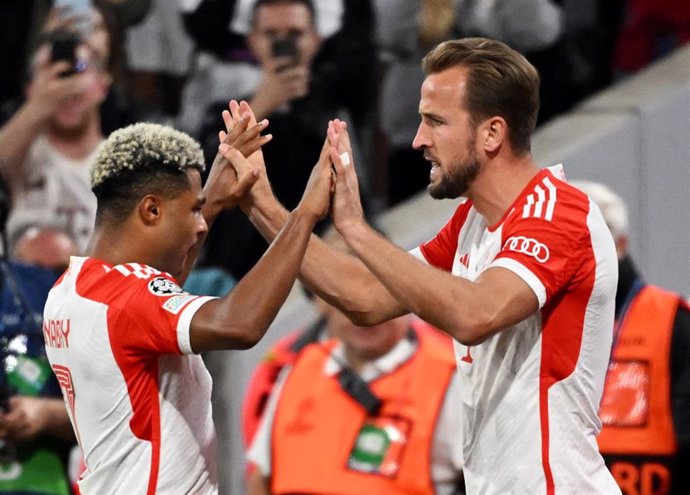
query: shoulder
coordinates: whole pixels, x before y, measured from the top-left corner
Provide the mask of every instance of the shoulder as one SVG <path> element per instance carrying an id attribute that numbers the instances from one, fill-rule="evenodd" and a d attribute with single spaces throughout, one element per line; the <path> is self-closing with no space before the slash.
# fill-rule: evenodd
<path id="1" fill-rule="evenodd" d="M 542 170 L 525 190 L 515 205 L 516 218 L 540 220 L 547 222 L 557 222 L 565 219 L 580 220 L 585 219 L 590 209 L 590 201 L 585 193 L 556 176 L 547 170 Z"/>
<path id="2" fill-rule="evenodd" d="M 590 238 L 592 230 L 608 229 L 599 211 L 585 193 L 544 169 L 526 189 L 514 205 L 505 222 L 506 233 L 512 230 L 531 229 L 538 230 L 543 235 L 562 241 L 580 242 Z"/>
<path id="3" fill-rule="evenodd" d="M 171 296 L 184 293 L 184 291 L 170 275 L 147 265 L 135 263 L 130 263 L 112 266 L 94 259 L 87 259 L 77 279 L 77 292 L 81 294 L 88 294 L 90 299 L 94 299 L 107 304 L 132 304 L 136 306 L 147 303 L 154 297 L 160 297 Z"/>

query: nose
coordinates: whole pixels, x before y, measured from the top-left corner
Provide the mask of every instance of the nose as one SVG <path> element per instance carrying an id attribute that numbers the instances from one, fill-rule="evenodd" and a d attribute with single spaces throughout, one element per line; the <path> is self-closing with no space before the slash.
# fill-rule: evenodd
<path id="1" fill-rule="evenodd" d="M 424 123 L 425 122 L 421 122 L 412 143 L 412 147 L 415 149 L 424 149 L 430 147 L 430 140 L 426 131 L 426 127 Z"/>
<path id="2" fill-rule="evenodd" d="M 200 215 L 200 219 L 198 223 L 198 229 L 197 229 L 199 234 L 204 234 L 208 232 L 208 225 L 205 219 L 202 215 Z"/>

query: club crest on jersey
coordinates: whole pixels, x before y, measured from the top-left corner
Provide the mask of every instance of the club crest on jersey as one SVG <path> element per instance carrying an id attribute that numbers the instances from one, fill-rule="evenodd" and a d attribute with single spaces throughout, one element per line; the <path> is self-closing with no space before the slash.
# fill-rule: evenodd
<path id="1" fill-rule="evenodd" d="M 148 282 L 148 288 L 151 293 L 158 296 L 168 296 L 174 294 L 182 293 L 184 291 L 178 285 L 171 281 L 163 277 L 157 277 Z"/>
<path id="2" fill-rule="evenodd" d="M 539 242 L 534 239 L 521 236 L 512 236 L 506 240 L 503 248 L 507 250 L 531 256 L 541 263 L 545 263 L 549 259 L 550 253 L 548 247 L 544 244 Z"/>

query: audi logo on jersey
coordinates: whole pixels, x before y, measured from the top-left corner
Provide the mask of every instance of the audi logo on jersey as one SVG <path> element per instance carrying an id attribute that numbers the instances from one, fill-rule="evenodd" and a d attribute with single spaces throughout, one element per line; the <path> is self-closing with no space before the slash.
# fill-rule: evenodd
<path id="1" fill-rule="evenodd" d="M 512 236 L 506 240 L 503 249 L 509 250 L 514 252 L 521 253 L 534 258 L 539 262 L 542 263 L 546 262 L 549 258 L 550 254 L 548 247 L 544 244 L 539 242 L 534 239 L 521 236 Z"/>

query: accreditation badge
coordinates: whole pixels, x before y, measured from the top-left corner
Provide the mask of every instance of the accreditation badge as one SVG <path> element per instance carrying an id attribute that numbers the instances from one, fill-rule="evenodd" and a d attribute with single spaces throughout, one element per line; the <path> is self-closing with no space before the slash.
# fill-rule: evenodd
<path id="1" fill-rule="evenodd" d="M 391 478 L 396 476 L 400 468 L 403 453 L 408 440 L 411 429 L 411 421 L 407 418 L 388 416 L 380 416 L 373 418 L 367 418 L 363 424 L 356 438 L 348 459 L 347 467 L 349 470 L 385 476 Z"/>

